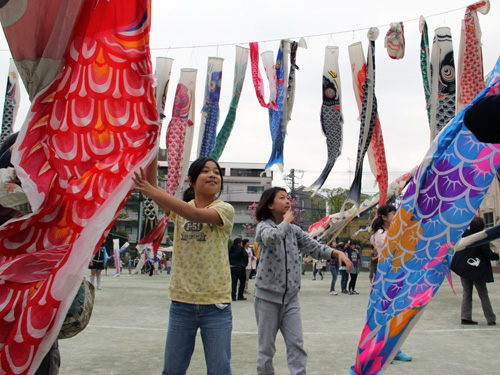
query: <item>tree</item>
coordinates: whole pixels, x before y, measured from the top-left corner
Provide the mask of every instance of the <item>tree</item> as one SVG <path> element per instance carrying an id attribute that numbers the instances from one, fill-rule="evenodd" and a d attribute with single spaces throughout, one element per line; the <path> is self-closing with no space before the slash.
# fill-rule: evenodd
<path id="1" fill-rule="evenodd" d="M 340 188 L 328 189 L 323 189 L 322 191 L 326 196 L 327 203 L 330 209 L 330 214 L 336 213 L 340 211 L 347 197 L 350 190 L 338 187 Z M 349 209 L 352 205 L 350 203 L 349 206 L 345 207 L 345 210 Z"/>
<path id="2" fill-rule="evenodd" d="M 258 223 L 256 219 L 256 209 L 258 205 L 255 201 L 254 204 L 253 202 L 247 209 L 247 213 L 252 219 L 252 223 L 242 225 L 243 228 L 245 233 L 246 234 L 250 236 L 255 236 L 257 223 Z"/>
<path id="3" fill-rule="evenodd" d="M 247 213 L 252 219 L 252 223 L 244 224 L 242 226 L 246 235 L 255 236 L 256 231 L 256 227 L 258 223 L 256 217 L 256 211 L 258 204 L 254 202 L 247 208 Z M 290 199 L 290 202 L 294 216 L 294 221 L 292 222 L 302 228 L 303 223 L 302 212 L 298 207 L 298 205 L 295 199 Z"/>

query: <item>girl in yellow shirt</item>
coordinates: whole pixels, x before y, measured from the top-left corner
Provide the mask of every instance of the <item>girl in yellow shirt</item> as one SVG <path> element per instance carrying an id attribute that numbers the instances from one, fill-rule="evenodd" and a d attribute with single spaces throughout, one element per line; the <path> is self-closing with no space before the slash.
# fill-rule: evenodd
<path id="1" fill-rule="evenodd" d="M 142 170 L 135 174 L 134 181 L 138 190 L 155 201 L 171 219 L 175 226 L 174 235 L 174 248 L 170 289 L 170 297 L 172 301 L 170 308 L 169 325 L 166 342 L 163 375 L 177 375 L 186 374 L 194 348 L 196 335 L 199 327 L 203 343 L 208 374 L 231 375 L 230 355 L 232 323 L 231 300 L 231 280 L 227 244 L 232 230 L 234 219 L 234 208 L 229 204 L 217 199 L 223 186 L 222 171 L 217 161 L 203 156 L 192 163 L 188 172 L 188 180 L 190 187 L 184 194 L 184 200 L 180 200 L 168 194 L 157 186 L 155 161 L 146 172 Z"/>

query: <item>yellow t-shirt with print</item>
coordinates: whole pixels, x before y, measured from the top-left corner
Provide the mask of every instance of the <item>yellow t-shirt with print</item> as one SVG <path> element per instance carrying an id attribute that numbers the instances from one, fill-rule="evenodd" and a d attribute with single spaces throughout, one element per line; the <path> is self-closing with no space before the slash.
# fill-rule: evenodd
<path id="1" fill-rule="evenodd" d="M 231 303 L 231 279 L 228 252 L 228 244 L 234 221 L 234 208 L 229 204 L 220 200 L 216 200 L 207 207 L 217 211 L 222 220 L 222 225 L 192 222 L 171 211 L 170 217 L 175 226 L 174 233 L 174 248 L 172 264 L 172 274 L 170 286 L 170 300 L 186 303 L 206 305 L 220 303 Z M 194 205 L 194 199 L 189 203 Z"/>

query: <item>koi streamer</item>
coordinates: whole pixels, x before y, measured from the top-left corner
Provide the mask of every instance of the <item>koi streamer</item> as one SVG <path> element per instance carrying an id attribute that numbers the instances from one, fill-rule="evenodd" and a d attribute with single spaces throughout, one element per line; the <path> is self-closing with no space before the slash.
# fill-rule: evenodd
<path id="1" fill-rule="evenodd" d="M 322 83 L 323 102 L 321 108 L 321 115 L 320 120 L 323 134 L 326 138 L 328 159 L 326 164 L 322 172 L 316 181 L 304 191 L 309 191 L 314 190 L 313 196 L 319 191 L 325 182 L 342 150 L 343 118 L 341 104 L 341 89 L 340 72 L 338 63 L 339 53 L 339 47 L 326 47 L 325 54 L 323 72 L 323 85 Z"/>
<path id="2" fill-rule="evenodd" d="M 431 132 L 430 137 L 432 142 L 436 136 L 448 123 L 455 115 L 456 89 L 456 83 L 454 58 L 451 31 L 450 27 L 442 27 L 435 30 L 435 34 L 431 54 L 431 77 L 430 116 L 431 120 L 430 127 Z"/>
<path id="3" fill-rule="evenodd" d="M 490 4 L 489 0 L 482 0 L 471 5 L 466 8 L 465 16 L 462 22 L 461 35 L 457 72 L 458 79 L 457 102 L 457 112 L 462 109 L 480 92 L 485 88 L 483 67 L 483 63 L 481 41 L 481 31 L 478 16 L 478 11 L 485 16 L 490 10 Z"/>
<path id="4" fill-rule="evenodd" d="M 377 102 L 374 91 L 375 79 L 375 40 L 377 39 L 379 32 L 378 28 L 371 28 L 368 32 L 369 45 L 368 52 L 366 70 L 366 77 L 362 89 L 363 96 L 361 116 L 360 131 L 356 163 L 355 175 L 347 197 L 342 207 L 341 212 L 343 212 L 346 202 L 352 202 L 358 210 L 359 209 L 360 201 L 362 174 L 364 157 L 370 145 L 375 126 L 377 115 Z"/>
<path id="5" fill-rule="evenodd" d="M 166 142 L 167 152 L 168 170 L 166 186 L 166 191 L 169 195 L 176 196 L 180 183 L 185 180 L 189 164 L 189 155 L 191 154 L 194 132 L 195 105 L 194 104 L 197 70 L 193 69 L 181 69 L 181 75 L 177 86 L 172 113 L 172 118 L 167 129 Z M 142 250 L 147 247 L 151 249 L 156 253 L 161 243 L 169 220 L 167 216 L 163 216 L 156 225 L 137 245 L 137 250 Z"/>
<path id="6" fill-rule="evenodd" d="M 20 72 L 32 100 L 30 112 L 18 136 L 12 160 L 32 208 L 32 214 L 9 220 L 0 227 L 0 373 L 32 375 L 55 340 L 71 303 L 87 270 L 88 263 L 103 241 L 133 188 L 132 177 L 135 171 L 150 164 L 157 152 L 159 124 L 152 87 L 152 71 L 149 50 L 150 13 L 151 5 L 147 0 L 113 0 L 105 1 L 47 0 L 43 2 L 25 1 L 26 7 L 18 7 L 19 2 L 5 2 L 0 11 L 0 18 L 15 61 L 27 70 Z M 41 56 L 55 56 L 52 61 Z M 12 21 L 8 26 L 3 20 Z"/>
<path id="7" fill-rule="evenodd" d="M 380 373 L 389 364 L 420 317 L 428 303 L 438 290 L 445 277 L 449 277 L 453 249 L 477 211 L 500 166 L 500 144 L 479 142 L 475 134 L 497 124 L 480 122 L 469 130 L 464 124 L 464 113 L 480 98 L 496 93 L 500 87 L 500 80 L 497 79 L 481 93 L 444 128 L 436 137 L 408 188 L 401 205 L 388 231 L 370 296 L 366 323 L 360 338 L 355 364 L 351 369 L 352 374 L 362 375 Z"/>
<path id="8" fill-rule="evenodd" d="M 159 116 L 160 130 L 165 116 L 164 112 L 165 108 L 165 104 L 173 62 L 174 60 L 169 58 L 159 57 L 156 60 L 156 67 L 155 78 L 157 83 L 155 87 L 154 93 L 156 101 L 156 106 Z M 157 207 L 154 201 L 148 197 L 144 197 L 144 210 L 145 222 L 142 236 L 146 236 L 149 231 L 153 229 L 158 222 L 158 218 Z"/>
<path id="9" fill-rule="evenodd" d="M 377 111 L 373 133 L 367 153 L 370 167 L 372 173 L 375 177 L 375 185 L 379 184 L 380 201 L 385 203 L 386 199 L 388 186 L 388 172 L 381 126 Z M 367 66 L 361 43 L 360 42 L 349 45 L 349 56 L 352 69 L 353 85 L 356 102 L 361 117 L 363 108 L 362 104 L 366 74 Z"/>
<path id="10" fill-rule="evenodd" d="M 205 98 L 202 110 L 202 118 L 199 132 L 198 153 L 198 157 L 208 157 L 214 148 L 216 136 L 216 130 L 219 119 L 219 105 L 221 85 L 223 58 L 210 57 L 208 60 L 207 76 L 206 83 Z"/>

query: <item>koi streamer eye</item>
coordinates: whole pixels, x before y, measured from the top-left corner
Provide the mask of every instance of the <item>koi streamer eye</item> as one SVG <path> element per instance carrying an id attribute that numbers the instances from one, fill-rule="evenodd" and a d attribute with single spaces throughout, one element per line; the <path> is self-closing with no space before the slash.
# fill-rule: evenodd
<path id="1" fill-rule="evenodd" d="M 333 88 L 329 88 L 325 90 L 325 96 L 329 97 L 327 98 L 332 98 L 336 96 L 336 92 Z"/>
<path id="2" fill-rule="evenodd" d="M 455 78 L 455 70 L 452 66 L 448 65 L 441 68 L 441 75 L 445 81 L 453 81 Z"/>

